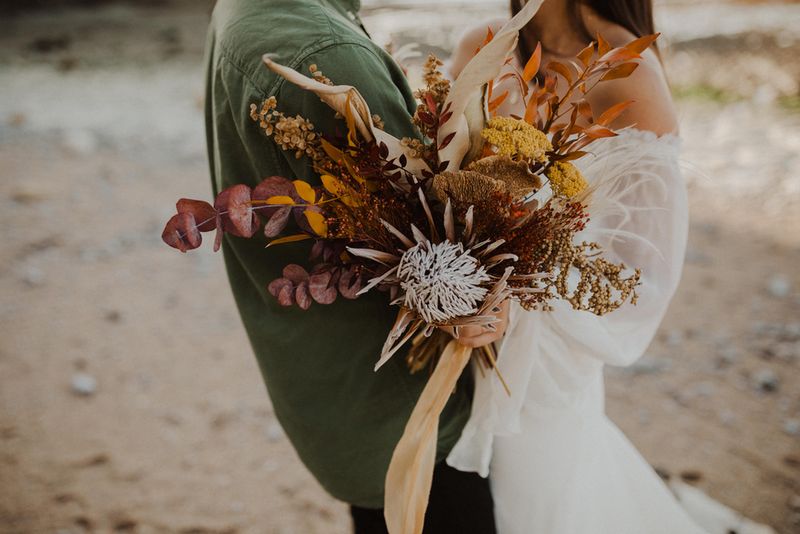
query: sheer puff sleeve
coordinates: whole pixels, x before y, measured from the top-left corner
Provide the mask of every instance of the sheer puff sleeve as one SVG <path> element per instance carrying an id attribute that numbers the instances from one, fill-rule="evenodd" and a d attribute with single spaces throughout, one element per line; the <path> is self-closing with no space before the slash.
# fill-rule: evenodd
<path id="1" fill-rule="evenodd" d="M 493 436 L 518 433 L 520 411 L 531 402 L 548 409 L 602 410 L 602 365 L 627 366 L 639 359 L 653 338 L 679 282 L 685 253 L 688 227 L 688 205 L 685 185 L 679 164 L 680 140 L 674 135 L 658 136 L 651 132 L 629 128 L 621 131 L 619 136 L 598 141 L 590 147 L 592 154 L 576 161 L 588 182 L 595 187 L 589 206 L 590 223 L 577 239 L 599 243 L 609 261 L 624 263 L 630 269 L 641 268 L 638 304 L 625 303 L 621 308 L 602 316 L 574 310 L 568 302 L 557 301 L 550 312 L 527 312 L 513 304 L 510 325 L 498 353 L 498 367 L 512 391 L 509 397 L 494 373 L 476 374 L 476 387 L 471 416 L 458 442 L 448 458 L 448 463 L 458 469 L 488 474 Z"/>

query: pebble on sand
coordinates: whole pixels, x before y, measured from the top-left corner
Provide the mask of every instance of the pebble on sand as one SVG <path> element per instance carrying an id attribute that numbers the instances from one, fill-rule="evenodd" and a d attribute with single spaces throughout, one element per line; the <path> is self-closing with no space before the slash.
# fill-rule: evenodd
<path id="1" fill-rule="evenodd" d="M 97 391 L 97 382 L 94 377 L 86 373 L 76 373 L 72 376 L 71 383 L 71 388 L 74 393 L 81 396 L 91 396 Z"/>
<path id="2" fill-rule="evenodd" d="M 800 436 L 800 419 L 788 419 L 784 421 L 783 429 L 785 433 L 791 436 Z"/>
<path id="3" fill-rule="evenodd" d="M 779 380 L 775 372 L 771 369 L 767 368 L 762 368 L 753 375 L 754 384 L 760 391 L 767 392 L 774 392 L 778 390 L 779 386 Z"/>
<path id="4" fill-rule="evenodd" d="M 789 280 L 785 275 L 777 274 L 770 279 L 768 287 L 769 292 L 773 297 L 780 298 L 784 298 L 788 296 L 791 291 L 791 284 Z"/>

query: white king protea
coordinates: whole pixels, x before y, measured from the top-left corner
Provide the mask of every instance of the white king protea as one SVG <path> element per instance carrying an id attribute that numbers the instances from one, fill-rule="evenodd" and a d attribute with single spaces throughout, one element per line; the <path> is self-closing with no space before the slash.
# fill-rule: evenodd
<path id="1" fill-rule="evenodd" d="M 352 254 L 380 263 L 389 269 L 371 280 L 358 294 L 363 294 L 380 284 L 391 289 L 398 294 L 391 304 L 400 305 L 398 317 L 386 340 L 376 369 L 383 365 L 401 346 L 420 330 L 428 337 L 438 327 L 449 328 L 457 338 L 461 326 L 485 326 L 493 328 L 500 305 L 510 294 L 507 282 L 513 271 L 510 265 L 497 274 L 492 274 L 492 270 L 504 262 L 514 262 L 518 258 L 513 254 L 492 254 L 506 242 L 501 239 L 476 243 L 473 231 L 473 208 L 469 208 L 465 216 L 465 226 L 460 236 L 456 235 L 455 222 L 451 202 L 446 201 L 443 220 L 445 236 L 440 236 L 434 221 L 424 193 L 420 188 L 418 194 L 429 223 L 429 236 L 411 224 L 411 238 L 384 220 L 384 227 L 402 243 L 399 255 L 378 250 L 347 247 Z"/>
<path id="2" fill-rule="evenodd" d="M 404 252 L 400 259 L 396 275 L 404 292 L 403 305 L 408 308 L 413 309 L 428 323 L 440 323 L 460 317 L 475 315 L 489 290 L 482 285 L 489 281 L 490 277 L 477 259 L 465 251 L 463 244 L 446 241 L 434 244 L 429 241 L 422 241 Z"/>

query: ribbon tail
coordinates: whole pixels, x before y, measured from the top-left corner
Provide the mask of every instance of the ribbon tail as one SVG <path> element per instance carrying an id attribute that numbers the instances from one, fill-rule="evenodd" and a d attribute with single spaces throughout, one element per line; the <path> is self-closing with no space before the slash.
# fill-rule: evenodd
<path id="1" fill-rule="evenodd" d="M 403 434 L 394 451 L 386 477 L 384 513 L 389 534 L 421 534 L 431 488 L 436 452 L 439 417 L 471 355 L 472 349 L 453 340 L 445 348 L 436 367 L 412 412 Z"/>

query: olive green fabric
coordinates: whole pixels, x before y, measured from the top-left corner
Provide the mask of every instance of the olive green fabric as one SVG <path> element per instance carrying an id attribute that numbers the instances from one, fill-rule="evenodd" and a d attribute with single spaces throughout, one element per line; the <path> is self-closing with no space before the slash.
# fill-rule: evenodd
<path id="1" fill-rule="evenodd" d="M 277 416 L 303 462 L 333 497 L 363 507 L 382 507 L 384 480 L 391 454 L 427 378 L 427 374 L 409 375 L 402 350 L 377 373 L 372 370 L 398 309 L 389 306 L 386 294 L 374 292 L 351 302 L 340 297 L 332 306 L 314 304 L 308 311 L 281 307 L 265 289 L 268 282 L 281 275 L 282 266 L 292 262 L 308 266 L 309 242 L 264 248 L 265 238 L 247 240 L 226 236 L 222 245 L 230 283 Z M 253 186 L 272 174 L 319 183 L 308 161 L 280 150 L 249 117 L 249 106 L 274 94 L 286 115 L 299 114 L 311 120 L 320 132 L 341 132 L 345 125 L 316 97 L 275 76 L 259 61 L 263 53 L 273 53 L 276 61 L 306 74 L 313 63 L 336 83 L 355 85 L 384 123 L 387 131 L 397 136 L 416 135 L 409 118 L 416 106 L 402 71 L 386 53 L 367 38 L 356 15 L 358 0 L 220 0 L 214 10 L 207 41 L 206 127 L 213 192 L 240 182 Z M 470 412 L 471 390 L 470 377 L 463 377 L 442 415 L 438 447 L 439 460 L 445 456 L 458 438 Z"/>

